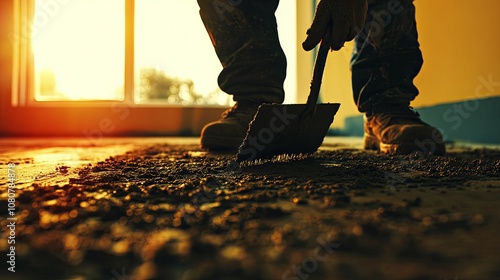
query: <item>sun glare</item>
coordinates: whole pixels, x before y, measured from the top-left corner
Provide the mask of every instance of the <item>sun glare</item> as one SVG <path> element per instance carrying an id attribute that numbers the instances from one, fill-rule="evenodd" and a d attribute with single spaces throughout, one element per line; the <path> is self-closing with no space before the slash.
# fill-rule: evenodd
<path id="1" fill-rule="evenodd" d="M 42 1 L 36 0 L 35 5 L 34 30 L 32 38 L 35 58 L 35 67 L 38 89 L 36 96 L 38 100 L 46 98 L 55 99 L 87 100 L 104 99 L 123 99 L 124 59 L 124 0 L 110 0 L 102 1 L 98 0 L 72 1 L 51 10 L 45 8 Z M 39 26 L 35 25 L 41 22 L 45 23 Z"/>
<path id="2" fill-rule="evenodd" d="M 35 0 L 35 15 L 33 19 L 33 32 L 32 39 L 34 51 L 36 80 L 36 100 L 124 100 L 125 30 L 125 0 L 73 0 L 47 10 L 46 0 Z M 135 44 L 134 48 L 135 102 L 152 102 L 156 98 L 161 102 L 183 104 L 195 103 L 200 104 L 227 104 L 228 96 L 220 91 L 217 84 L 217 77 L 222 68 L 209 39 L 198 12 L 199 8 L 196 1 L 163 0 L 135 0 Z M 280 34 L 289 62 L 289 68 L 294 69 L 295 54 L 294 29 L 280 30 Z M 281 20 L 287 21 L 283 26 L 294 26 L 294 14 L 279 12 Z M 294 1 L 280 4 L 280 10 L 294 8 Z M 293 82 L 288 80 L 288 91 L 293 90 Z"/>

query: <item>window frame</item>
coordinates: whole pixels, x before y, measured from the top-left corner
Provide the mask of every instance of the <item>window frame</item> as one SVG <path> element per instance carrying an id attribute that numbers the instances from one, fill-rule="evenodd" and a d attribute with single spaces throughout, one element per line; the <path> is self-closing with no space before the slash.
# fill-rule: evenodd
<path id="1" fill-rule="evenodd" d="M 124 65 L 124 98 L 120 100 L 107 99 L 101 100 L 36 100 L 35 93 L 35 85 L 34 60 L 33 51 L 31 47 L 31 38 L 26 34 L 30 34 L 30 29 L 27 24 L 22 24 L 22 18 L 30 18 L 35 9 L 35 0 L 14 0 L 14 27 L 12 40 L 16 42 L 13 49 L 12 107 L 16 107 L 20 106 L 33 107 L 105 107 L 114 106 L 117 102 L 136 106 L 155 107 L 154 105 L 144 104 L 139 104 L 134 102 L 134 32 L 135 16 L 134 12 L 135 8 L 135 0 L 124 0 L 125 12 L 125 37 L 124 46 L 125 50 Z M 175 107 L 180 105 L 172 104 L 163 104 L 158 107 Z"/>
<path id="2" fill-rule="evenodd" d="M 17 40 L 11 38 L 11 60 L 10 67 L 11 81 L 8 92 L 4 92 L 0 101 L 0 116 L 3 120 L 0 125 L 0 136 L 80 136 L 85 135 L 84 131 L 92 131 L 99 130 L 102 123 L 114 118 L 114 129 L 107 132 L 101 130 L 103 136 L 129 135 L 199 135 L 202 128 L 207 122 L 218 119 L 227 106 L 215 105 L 192 105 L 135 103 L 134 50 L 135 0 L 125 0 L 125 47 L 124 100 L 57 101 L 39 101 L 35 99 L 34 60 L 29 36 L 22 37 L 22 34 L 29 34 L 29 27 L 21 22 L 23 15 L 27 16 L 26 12 L 34 12 L 35 0 L 11 0 L 10 5 L 11 34 L 18 36 Z M 134 117 L 124 121 L 118 120 L 116 112 L 121 110 Z M 290 76 L 295 82 L 296 74 L 296 69 L 289 69 Z M 16 120 L 15 124 L 5 121 L 4 115 Z"/>

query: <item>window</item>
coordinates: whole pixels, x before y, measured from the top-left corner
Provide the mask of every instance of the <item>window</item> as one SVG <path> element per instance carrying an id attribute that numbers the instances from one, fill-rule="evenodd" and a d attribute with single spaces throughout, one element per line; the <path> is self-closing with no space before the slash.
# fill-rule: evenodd
<path id="1" fill-rule="evenodd" d="M 221 67 L 201 19 L 196 1 L 157 0 L 12 0 L 13 6 L 5 5 L 11 11 L 13 26 L 7 29 L 11 38 L 12 48 L 12 67 L 8 69 L 12 74 L 11 96 L 0 95 L 0 112 L 17 121 L 0 123 L 0 134 L 24 136 L 83 136 L 94 142 L 105 136 L 124 135 L 198 135 L 207 122 L 218 119 L 221 113 L 230 105 L 231 97 L 218 89 L 216 82 Z M 296 34 L 295 1 L 281 1 L 277 14 L 281 40 L 288 59 L 288 78 L 285 82 L 286 102 L 295 102 L 296 84 Z"/>
<path id="2" fill-rule="evenodd" d="M 18 31 L 22 40 L 18 55 L 18 69 L 25 68 L 26 72 L 21 71 L 18 81 L 26 83 L 17 87 L 16 99 L 25 101 L 32 105 L 42 102 L 61 101 L 123 101 L 134 104 L 179 105 L 230 105 L 230 97 L 219 89 L 216 82 L 221 67 L 200 18 L 196 1 L 160 0 L 71 0 L 40 0 L 22 1 L 17 2 L 19 11 L 23 15 Z M 279 30 L 286 50 L 290 72 L 295 68 L 295 28 Z M 294 26 L 295 13 L 289 13 L 290 9 L 295 10 L 294 1 L 282 1 L 278 14 L 279 19 L 287 23 L 279 26 Z M 296 92 L 294 81 L 287 81 L 286 90 L 290 93 Z M 293 95 L 289 93 L 286 99 L 291 99 Z"/>
<path id="3" fill-rule="evenodd" d="M 125 32 L 124 24 L 125 20 L 125 4 L 123 0 L 110 0 L 102 1 L 98 0 L 70 1 L 63 5 L 55 1 L 35 0 L 34 20 L 31 35 L 34 57 L 35 89 L 35 100 L 39 101 L 56 100 L 124 100 Z"/>
<path id="4" fill-rule="evenodd" d="M 217 58 L 198 14 L 198 5 L 196 1 L 161 0 L 142 0 L 136 1 L 135 12 L 135 101 L 139 103 L 158 102 L 165 102 L 171 104 L 225 104 L 229 102 L 228 96 L 220 91 L 216 82 L 217 76 L 222 68 Z"/>

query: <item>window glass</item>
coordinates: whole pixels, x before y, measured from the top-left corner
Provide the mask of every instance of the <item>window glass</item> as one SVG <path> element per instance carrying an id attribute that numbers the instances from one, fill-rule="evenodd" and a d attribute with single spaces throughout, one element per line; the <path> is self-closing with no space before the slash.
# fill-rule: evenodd
<path id="1" fill-rule="evenodd" d="M 84 0 L 62 1 L 36 0 L 34 15 L 31 21 L 35 71 L 35 97 L 36 101 L 51 100 L 124 100 L 124 52 L 125 32 L 124 23 L 125 19 L 124 0 Z"/>
<path id="2" fill-rule="evenodd" d="M 217 77 L 222 68 L 218 60 L 199 15 L 199 9 L 197 1 L 161 0 L 142 0 L 135 2 L 135 52 L 136 102 L 143 103 L 198 104 L 227 104 L 229 98 L 227 94 L 221 92 L 217 84 Z"/>

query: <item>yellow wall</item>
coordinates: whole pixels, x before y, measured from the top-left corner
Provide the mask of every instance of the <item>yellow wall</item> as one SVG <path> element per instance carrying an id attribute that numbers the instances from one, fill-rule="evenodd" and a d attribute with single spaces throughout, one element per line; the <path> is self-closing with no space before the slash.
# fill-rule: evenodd
<path id="1" fill-rule="evenodd" d="M 477 89 L 481 84 L 482 78 L 487 79 L 491 75 L 493 81 L 497 82 L 496 88 L 492 91 L 482 89 L 479 94 L 490 96 L 500 96 L 500 43 L 500 0 L 441 0 L 437 1 L 425 0 L 419 0 L 415 2 L 417 7 L 417 22 L 421 39 L 421 44 L 425 62 L 421 74 L 417 77 L 416 82 L 421 91 L 421 95 L 414 104 L 418 106 L 475 98 Z"/>
<path id="2" fill-rule="evenodd" d="M 417 23 L 424 60 L 424 65 L 420 74 L 415 81 L 421 93 L 412 104 L 414 108 L 481 97 L 492 96 L 500 96 L 500 0 L 438 0 L 415 0 L 417 11 Z M 349 62 L 353 46 L 352 41 L 338 52 L 330 54 L 324 78 L 324 83 L 322 89 L 324 102 L 338 102 L 342 104 L 334 123 L 334 127 L 342 127 L 345 116 L 357 115 L 357 110 L 353 103 L 350 79 Z M 308 93 L 312 67 L 311 54 L 298 50 L 298 78 L 297 85 L 299 102 L 304 102 Z M 298 45 L 304 39 L 305 33 L 311 22 L 311 1 L 297 1 L 298 19 Z M 490 86 L 481 86 L 489 81 Z"/>

